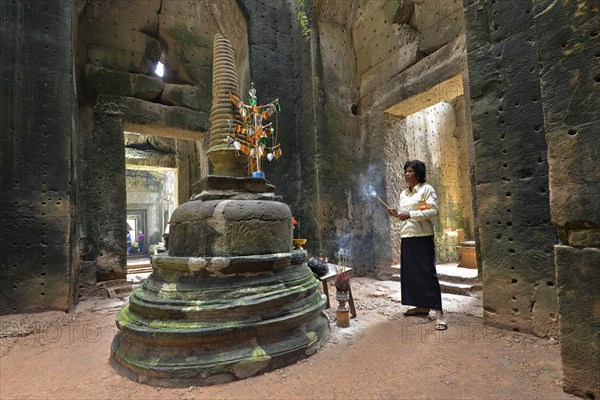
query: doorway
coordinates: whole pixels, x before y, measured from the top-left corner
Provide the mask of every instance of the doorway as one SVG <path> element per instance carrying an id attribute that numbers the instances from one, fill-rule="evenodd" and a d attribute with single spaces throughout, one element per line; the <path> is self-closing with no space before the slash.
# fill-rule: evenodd
<path id="1" fill-rule="evenodd" d="M 426 163 L 427 173 L 427 182 L 434 187 L 438 195 L 439 213 L 434 223 L 438 274 L 452 275 L 449 280 L 460 283 L 471 284 L 477 280 L 476 235 L 472 167 L 473 142 L 468 124 L 468 118 L 461 77 L 457 76 L 437 86 L 386 109 L 386 130 L 397 137 L 390 139 L 394 143 L 400 143 L 397 158 L 402 161 L 397 164 L 395 170 L 388 173 L 386 181 L 388 193 L 393 192 L 394 188 L 406 186 L 402 179 L 402 170 L 404 161 L 418 159 Z M 391 232 L 397 229 L 392 225 Z"/>
<path id="2" fill-rule="evenodd" d="M 127 223 L 128 235 L 127 239 L 128 247 L 128 257 L 131 256 L 147 254 L 147 249 L 148 249 L 145 237 L 140 235 L 141 233 L 148 232 L 147 225 L 147 214 L 146 210 L 127 209 Z"/>
<path id="3" fill-rule="evenodd" d="M 134 166 L 128 165 L 126 171 L 127 203 L 128 255 L 128 269 L 144 267 L 149 266 L 149 256 L 167 251 L 164 236 L 166 232 L 170 216 L 177 206 L 177 170 L 172 168 L 145 166 Z"/>

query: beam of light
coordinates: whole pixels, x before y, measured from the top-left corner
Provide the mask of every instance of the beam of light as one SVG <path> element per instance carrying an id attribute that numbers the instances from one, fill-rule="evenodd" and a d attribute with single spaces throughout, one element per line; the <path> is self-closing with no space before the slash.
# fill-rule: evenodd
<path id="1" fill-rule="evenodd" d="M 157 76 L 162 77 L 163 77 L 164 73 L 164 65 L 163 63 L 159 61 L 156 66 L 155 73 Z"/>

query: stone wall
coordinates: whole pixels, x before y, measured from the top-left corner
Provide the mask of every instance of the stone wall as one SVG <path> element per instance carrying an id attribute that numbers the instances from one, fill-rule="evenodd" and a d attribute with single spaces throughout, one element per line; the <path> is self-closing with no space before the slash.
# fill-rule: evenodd
<path id="1" fill-rule="evenodd" d="M 73 167 L 76 139 L 73 115 L 75 103 L 72 70 L 73 49 L 72 40 L 71 2 L 19 1 L 14 0 L 0 3 L 2 22 L 2 59 L 0 63 L 1 153 L 0 225 L 2 225 L 0 243 L 0 314 L 57 310 L 67 310 L 78 297 L 77 252 L 75 222 L 76 205 Z"/>
<path id="2" fill-rule="evenodd" d="M 535 0 L 533 4 L 537 37 L 537 53 L 540 66 L 541 89 L 548 154 L 552 221 L 559 232 L 559 244 L 554 247 L 558 301 L 560 316 L 560 335 L 563 377 L 563 385 L 566 391 L 590 399 L 600 399 L 600 336 L 600 209 L 599 205 L 600 171 L 598 156 L 600 149 L 600 81 L 600 15 L 598 3 L 581 1 L 563 1 L 558 5 L 548 1 Z"/>
<path id="3" fill-rule="evenodd" d="M 313 72 L 316 136 L 315 154 L 309 159 L 315 166 L 318 181 L 315 195 L 319 253 L 332 257 L 340 247 L 349 248 L 352 254 L 350 262 L 358 274 L 378 273 L 381 268 L 398 262 L 398 237 L 384 208 L 368 194 L 373 190 L 392 201 L 403 185 L 400 162 L 409 158 L 411 151 L 402 152 L 400 146 L 406 146 L 402 139 L 406 131 L 401 128 L 402 122 L 386 115 L 384 111 L 398 103 L 418 95 L 462 73 L 466 67 L 462 6 L 454 1 L 436 2 L 435 6 L 391 1 L 357 2 L 319 1 L 313 4 Z M 419 111 L 440 101 L 428 102 L 423 98 L 413 112 Z M 441 100 L 452 99 L 437 93 Z"/>
<path id="4" fill-rule="evenodd" d="M 79 0 L 77 4 L 76 67 L 78 75 L 80 151 L 82 155 L 79 165 L 81 177 L 79 192 L 81 244 L 82 253 L 80 273 L 85 283 L 92 284 L 99 280 L 123 278 L 126 272 L 125 213 L 125 156 L 123 132 L 136 132 L 149 137 L 160 136 L 174 139 L 174 158 L 156 158 L 158 164 L 175 162 L 179 174 L 178 202 L 183 203 L 191 197 L 192 185 L 208 171 L 206 152 L 208 140 L 208 123 L 212 94 L 212 43 L 214 34 L 221 31 L 232 41 L 236 54 L 236 64 L 241 81 L 247 84 L 249 73 L 246 21 L 243 10 L 235 0 L 216 2 L 182 2 L 175 0 L 150 0 L 114 3 Z M 153 71 L 158 61 L 165 65 L 165 74 L 161 79 Z M 153 157 L 138 153 L 139 158 L 145 158 L 144 165 Z"/>
<path id="5" fill-rule="evenodd" d="M 465 0 L 471 107 L 475 152 L 476 192 L 478 207 L 478 223 L 483 263 L 484 305 L 484 318 L 487 323 L 544 336 L 557 336 L 557 311 L 553 248 L 556 241 L 556 234 L 550 220 L 547 151 L 544 128 L 534 25 L 531 1 L 516 0 L 510 1 Z"/>

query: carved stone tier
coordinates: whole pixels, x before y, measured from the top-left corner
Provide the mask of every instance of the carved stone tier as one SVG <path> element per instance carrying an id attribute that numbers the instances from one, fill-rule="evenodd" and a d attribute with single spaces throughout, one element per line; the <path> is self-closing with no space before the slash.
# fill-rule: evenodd
<path id="1" fill-rule="evenodd" d="M 275 187 L 268 183 L 267 179 L 261 178 L 218 176 L 209 176 L 195 183 L 192 187 L 193 194 L 191 200 L 201 200 L 206 201 L 210 200 L 223 199 L 266 200 L 271 200 L 280 201 L 281 197 L 274 194 Z"/>
<path id="2" fill-rule="evenodd" d="M 234 52 L 229 40 L 220 34 L 216 34 L 214 38 L 213 79 L 213 93 L 211 113 L 211 123 L 209 147 L 207 155 L 211 163 L 211 174 L 223 176 L 248 176 L 248 157 L 227 143 L 227 136 L 235 136 L 239 139 L 243 139 L 242 135 L 234 133 L 234 127 L 243 125 L 242 119 L 230 99 L 230 94 L 239 98 L 239 85 L 235 65 Z"/>
<path id="3" fill-rule="evenodd" d="M 236 199 L 238 195 L 257 196 L 273 195 L 273 187 L 263 179 L 224 177 L 209 177 L 196 185 L 201 199 L 219 194 L 224 198 L 190 201 L 177 208 L 171 217 L 169 255 L 152 256 L 153 273 L 129 296 L 129 302 L 118 315 L 116 321 L 119 331 L 113 340 L 111 362 L 120 373 L 139 382 L 162 386 L 183 386 L 216 384 L 243 378 L 291 364 L 317 351 L 329 335 L 329 322 L 323 311 L 326 300 L 318 289 L 318 281 L 305 263 L 306 251 L 292 251 L 292 219 L 289 207 L 284 203 L 261 199 Z"/>
<path id="4" fill-rule="evenodd" d="M 216 384 L 247 377 L 293 363 L 313 353 L 320 348 L 329 333 L 329 322 L 322 312 L 324 302 L 312 273 L 304 263 L 306 252 L 292 252 L 257 256 L 204 258 L 152 256 L 153 273 L 130 297 L 130 303 L 117 316 L 117 325 L 120 331 L 115 337 L 112 346 L 112 364 L 119 372 L 137 381 L 160 386 L 183 386 Z"/>
<path id="5" fill-rule="evenodd" d="M 182 205 L 175 210 L 170 220 L 169 254 L 173 256 L 216 257 L 224 257 L 288 252 L 292 250 L 292 236 L 291 213 L 287 205 L 279 202 L 262 200 L 226 200 L 191 201 Z"/>

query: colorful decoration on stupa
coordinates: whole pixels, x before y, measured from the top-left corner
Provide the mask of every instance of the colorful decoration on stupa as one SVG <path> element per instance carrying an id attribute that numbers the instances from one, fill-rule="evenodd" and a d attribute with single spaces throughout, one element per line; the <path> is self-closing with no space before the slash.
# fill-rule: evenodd
<path id="1" fill-rule="evenodd" d="M 231 124 L 231 133 L 227 138 L 228 144 L 233 145 L 236 151 L 243 153 L 249 157 L 248 166 L 248 173 L 254 177 L 259 177 L 264 178 L 264 173 L 262 170 L 262 159 L 266 157 L 268 161 L 279 158 L 282 153 L 278 139 L 278 115 L 280 111 L 279 99 L 276 99 L 269 103 L 264 105 L 257 105 L 256 89 L 253 84 L 249 92 L 250 98 L 247 104 L 240 100 L 234 93 L 230 93 L 230 99 L 237 110 L 243 121 L 243 125 Z M 273 115 L 275 116 L 274 121 L 266 122 Z"/>

